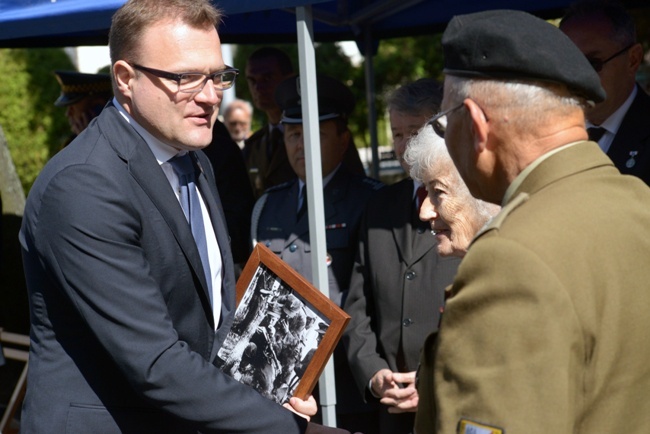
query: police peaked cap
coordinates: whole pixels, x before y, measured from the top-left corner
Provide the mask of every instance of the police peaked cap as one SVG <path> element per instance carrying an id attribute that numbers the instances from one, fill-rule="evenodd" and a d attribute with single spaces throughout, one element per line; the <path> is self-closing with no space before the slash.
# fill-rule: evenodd
<path id="1" fill-rule="evenodd" d="M 563 32 L 553 25 L 526 12 L 511 10 L 492 10 L 482 12 L 456 16 L 450 21 L 442 37 L 442 42 L 444 53 L 444 73 L 452 75 L 473 78 L 538 80 L 564 84 L 573 94 L 594 102 L 602 102 L 605 98 L 605 92 L 601 86 L 599 76 L 578 48 Z"/>
<path id="2" fill-rule="evenodd" d="M 345 118 L 349 117 L 355 106 L 355 100 L 351 91 L 341 82 L 333 78 L 322 75 L 317 75 L 317 84 L 319 121 L 323 121 L 340 117 Z M 303 122 L 302 115 L 300 80 L 299 76 L 294 76 L 281 82 L 276 89 L 275 94 L 275 99 L 277 103 L 283 110 L 282 122 L 289 124 L 298 124 Z"/>
<path id="3" fill-rule="evenodd" d="M 74 71 L 55 71 L 55 76 L 61 87 L 61 93 L 54 105 L 58 107 L 64 107 L 75 103 L 87 96 L 97 94 L 104 94 L 108 95 L 112 94 L 112 87 L 110 74 L 91 74 L 81 73 Z"/>

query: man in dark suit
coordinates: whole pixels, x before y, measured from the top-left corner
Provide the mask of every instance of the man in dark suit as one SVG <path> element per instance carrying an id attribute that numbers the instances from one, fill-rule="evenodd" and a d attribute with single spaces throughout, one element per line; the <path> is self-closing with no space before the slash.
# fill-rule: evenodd
<path id="1" fill-rule="evenodd" d="M 424 343 L 418 377 L 419 400 L 415 431 L 419 433 L 480 433 L 646 433 L 650 422 L 650 402 L 646 398 L 650 386 L 649 293 L 650 229 L 650 189 L 638 177 L 621 175 L 595 142 L 588 141 L 582 107 L 606 99 L 598 75 L 581 52 L 556 26 L 523 11 L 497 10 L 457 16 L 450 21 L 442 37 L 445 76 L 442 112 L 429 122 L 443 140 L 455 165 L 473 197 L 504 206 L 474 237 L 449 291 L 438 335 Z M 429 192 L 436 202 L 454 204 L 442 183 Z M 451 232 L 431 218 L 441 241 Z M 604 240 L 601 233 L 614 222 L 616 227 Z"/>
<path id="2" fill-rule="evenodd" d="M 637 176 L 650 185 L 650 103 L 650 98 L 635 80 L 636 74 L 643 60 L 643 46 L 637 42 L 634 22 L 623 6 L 616 2 L 599 0 L 589 0 L 576 3 L 570 7 L 560 23 L 560 28 L 577 46 L 587 58 L 597 72 L 607 96 L 605 100 L 585 110 L 587 128 L 590 135 L 590 139 L 596 141 L 612 160 L 621 173 Z"/>
<path id="3" fill-rule="evenodd" d="M 110 39 L 115 98 L 79 137 L 47 164 L 29 194 L 20 235 L 31 309 L 31 338 L 28 388 L 23 409 L 21 433 L 130 433 L 305 432 L 307 421 L 222 373 L 211 363 L 230 327 L 235 306 L 233 263 L 213 169 L 201 149 L 209 144 L 223 91 L 233 85 L 237 72 L 224 66 L 216 26 L 221 17 L 209 1 L 185 0 L 172 3 L 155 0 L 130 0 L 113 15 Z M 315 401 L 292 398 L 291 406 L 302 413 L 315 414 Z M 186 173 L 177 166 L 180 159 L 188 165 Z"/>
<path id="4" fill-rule="evenodd" d="M 408 178 L 380 190 L 368 202 L 361 225 L 358 256 L 353 269 L 349 295 L 344 306 L 351 318 L 343 339 L 346 345 L 347 355 L 358 388 L 366 400 L 381 399 L 379 433 L 394 434 L 412 433 L 417 402 L 417 393 L 414 382 L 420 351 L 426 337 L 437 330 L 441 310 L 444 305 L 444 288 L 452 282 L 459 262 L 457 258 L 440 258 L 436 250 L 436 244 L 427 223 L 421 221 L 418 216 L 420 201 L 427 191 L 421 183 Z M 442 93 L 441 86 L 433 79 L 422 79 L 396 89 L 387 102 L 395 153 L 406 173 L 410 170 L 403 157 L 409 140 L 439 109 Z M 389 409 L 400 414 L 388 413 Z"/>
<path id="5" fill-rule="evenodd" d="M 343 304 L 347 294 L 356 251 L 358 230 L 364 205 L 381 185 L 378 181 L 350 172 L 342 160 L 350 141 L 350 132 L 347 126 L 347 119 L 354 107 L 354 97 L 348 88 L 337 80 L 320 75 L 317 80 L 322 169 L 324 190 L 323 194 L 330 298 L 339 305 Z M 304 197 L 306 174 L 301 104 L 298 90 L 299 76 L 285 80 L 279 85 L 276 94 L 278 105 L 283 108 L 284 140 L 289 161 L 298 178 L 270 189 L 259 199 L 254 208 L 252 227 L 255 240 L 269 248 L 308 280 L 312 280 L 310 239 L 306 198 Z M 338 344 L 334 356 L 337 396 L 337 425 L 347 429 L 370 433 L 376 431 L 376 418 L 370 406 L 364 404 L 355 388 L 342 345 Z"/>

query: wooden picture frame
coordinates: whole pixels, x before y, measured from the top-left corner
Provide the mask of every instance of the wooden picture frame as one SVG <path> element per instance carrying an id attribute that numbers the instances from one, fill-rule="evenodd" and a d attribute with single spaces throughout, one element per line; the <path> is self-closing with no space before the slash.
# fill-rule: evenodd
<path id="1" fill-rule="evenodd" d="M 257 243 L 238 280 L 236 293 L 237 309 L 231 328 L 214 363 L 235 379 L 254 388 L 264 396 L 281 404 L 286 403 L 293 395 L 305 400 L 311 393 L 350 320 L 350 316 L 265 246 Z"/>

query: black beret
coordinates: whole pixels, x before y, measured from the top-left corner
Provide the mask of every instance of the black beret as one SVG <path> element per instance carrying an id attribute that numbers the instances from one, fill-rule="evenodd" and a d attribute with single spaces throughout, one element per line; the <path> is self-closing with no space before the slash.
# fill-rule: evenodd
<path id="1" fill-rule="evenodd" d="M 477 13 L 455 16 L 449 23 L 442 37 L 442 42 L 444 53 L 444 72 L 451 75 L 482 78 L 540 80 L 564 84 L 576 95 L 598 103 L 605 99 L 605 93 L 600 83 L 599 76 L 575 44 L 555 26 L 526 12 L 510 10 L 492 10 Z"/>
<path id="2" fill-rule="evenodd" d="M 351 91 L 342 83 L 337 80 L 327 76 L 321 75 L 317 75 L 317 82 L 318 103 L 319 115 L 319 121 L 341 117 L 347 118 L 351 113 L 355 105 L 355 100 Z M 300 78 L 297 76 L 285 80 L 278 85 L 275 92 L 275 99 L 278 105 L 282 108 L 283 112 L 282 123 L 295 124 L 302 123 L 302 113 L 300 83 Z"/>
<path id="3" fill-rule="evenodd" d="M 81 73 L 74 71 L 55 71 L 55 76 L 61 87 L 61 93 L 54 105 L 58 107 L 64 107 L 75 103 L 87 96 L 97 94 L 103 94 L 110 95 L 112 92 L 112 87 L 110 74 L 91 74 Z"/>

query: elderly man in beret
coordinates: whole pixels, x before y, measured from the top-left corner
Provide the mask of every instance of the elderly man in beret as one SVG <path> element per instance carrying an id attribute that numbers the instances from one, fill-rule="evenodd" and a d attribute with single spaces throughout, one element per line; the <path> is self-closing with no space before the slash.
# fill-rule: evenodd
<path id="1" fill-rule="evenodd" d="M 376 190 L 383 186 L 380 182 L 357 174 L 344 163 L 344 156 L 351 143 L 351 134 L 347 122 L 356 102 L 351 92 L 343 83 L 330 77 L 318 76 L 317 84 L 320 136 L 328 275 L 330 298 L 339 305 L 343 305 L 348 292 L 352 270 L 356 254 L 361 217 L 366 203 Z M 284 125 L 284 143 L 289 162 L 298 178 L 268 189 L 258 200 L 253 211 L 252 227 L 251 232 L 254 240 L 265 245 L 308 280 L 312 281 L 310 237 L 307 214 L 305 149 L 299 77 L 292 77 L 279 84 L 275 94 L 276 101 L 283 111 L 281 121 Z M 377 432 L 375 407 L 364 403 L 360 394 L 356 389 L 343 347 L 340 343 L 335 350 L 334 355 L 337 395 L 337 426 L 353 431 L 368 433 Z"/>
<path id="2" fill-rule="evenodd" d="M 596 72 L 575 45 L 555 26 L 523 12 L 498 10 L 454 17 L 442 37 L 446 74 L 442 112 L 429 122 L 445 140 L 449 153 L 473 196 L 503 206 L 502 211 L 476 235 L 450 288 L 437 342 L 428 340 L 423 350 L 418 379 L 419 402 L 415 433 L 646 433 L 650 424 L 650 366 L 650 340 L 646 337 L 650 326 L 648 281 L 650 277 L 650 190 L 639 178 L 622 175 L 596 143 L 587 140 L 583 107 L 606 98 Z M 604 229 L 615 228 L 605 239 Z"/>

